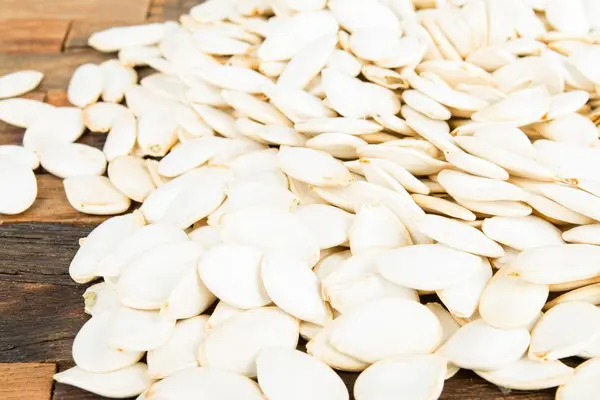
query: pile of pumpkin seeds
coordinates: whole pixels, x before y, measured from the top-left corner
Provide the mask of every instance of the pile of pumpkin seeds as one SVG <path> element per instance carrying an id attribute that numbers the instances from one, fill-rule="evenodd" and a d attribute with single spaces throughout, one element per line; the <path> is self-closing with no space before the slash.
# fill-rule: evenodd
<path id="1" fill-rule="evenodd" d="M 558 387 L 557 400 L 596 399 L 600 386 L 600 171 L 600 1 L 588 0 L 208 0 L 174 22 L 112 28 L 90 36 L 90 47 L 119 56 L 100 65 L 86 64 L 76 69 L 68 89 L 69 108 L 16 97 L 36 88 L 43 76 L 37 71 L 20 71 L 0 78 L 0 120 L 24 128 L 23 146 L 0 146 L 0 213 L 13 214 L 27 210 L 38 195 L 34 170 L 40 166 L 62 179 L 69 203 L 84 214 L 119 215 L 141 202 L 139 210 L 109 218 L 82 240 L 68 272 L 81 285 L 102 278 L 85 291 L 85 310 L 90 316 L 73 343 L 74 368 L 58 373 L 54 379 L 104 396 L 153 400 L 207 399 L 348 400 L 348 389 L 334 370 L 360 372 L 353 389 L 356 400 L 437 399 L 447 380 L 463 367 L 501 387 L 520 391 Z M 87 130 L 108 133 L 103 151 L 74 142 Z M 574 356 L 587 360 L 574 370 L 560 360 Z M 149 67 L 157 71 L 138 80 L 137 67 Z M 297 350 L 300 336 L 307 341 L 305 352 Z"/>

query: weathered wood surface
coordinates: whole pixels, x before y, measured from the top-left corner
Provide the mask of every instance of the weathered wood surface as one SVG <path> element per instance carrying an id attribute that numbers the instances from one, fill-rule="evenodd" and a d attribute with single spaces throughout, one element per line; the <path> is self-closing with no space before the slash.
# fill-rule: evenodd
<path id="1" fill-rule="evenodd" d="M 56 369 L 63 370 L 72 366 L 71 352 L 72 340 L 87 317 L 83 312 L 82 294 L 85 288 L 72 282 L 68 274 L 68 264 L 78 248 L 78 239 L 87 235 L 104 217 L 83 215 L 72 209 L 67 202 L 60 179 L 50 176 L 40 169 L 38 177 L 39 198 L 31 209 L 19 216 L 0 216 L 0 400 L 97 400 L 103 398 L 66 385 L 52 383 L 51 378 Z M 71 74 L 78 65 L 87 62 L 100 62 L 111 57 L 86 47 L 87 38 L 93 31 L 112 26 L 176 18 L 201 0 L 0 0 L 0 75 L 17 70 L 31 68 L 43 71 L 46 77 L 36 92 L 27 96 L 61 106 L 68 105 L 65 93 Z M 526 400 L 553 399 L 553 391 L 505 393 L 469 372 L 462 372 L 446 383 L 442 399 L 485 399 Z M 0 144 L 21 143 L 23 130 L 0 123 Z M 101 149 L 106 135 L 87 133 L 79 141 Z M 341 374 L 351 389 L 356 374 Z"/>
<path id="2" fill-rule="evenodd" d="M 9 364 L 0 364 L 0 398 L 4 400 L 43 399 L 48 398 L 48 393 L 51 393 L 52 387 L 52 377 L 56 370 L 56 365 L 52 363 L 11 363 Z"/>

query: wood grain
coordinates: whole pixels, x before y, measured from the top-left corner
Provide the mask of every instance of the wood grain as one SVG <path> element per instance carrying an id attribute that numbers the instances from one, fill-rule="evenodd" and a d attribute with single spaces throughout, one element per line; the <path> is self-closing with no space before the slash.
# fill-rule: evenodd
<path id="1" fill-rule="evenodd" d="M 49 89 L 46 94 L 45 98 L 45 102 L 58 107 L 73 106 L 68 100 L 67 93 L 65 89 Z"/>
<path id="2" fill-rule="evenodd" d="M 46 18 L 52 18 L 70 20 L 76 19 L 85 20 L 116 20 L 120 18 L 127 18 L 132 20 L 143 21 L 145 20 L 151 0 L 54 0 L 50 1 L 44 0 L 2 0 L 0 3 L 0 15 L 7 18 L 21 19 L 36 18 L 42 15 Z"/>
<path id="3" fill-rule="evenodd" d="M 71 279 L 68 273 L 68 266 L 79 247 L 78 240 L 88 235 L 95 225 L 77 225 L 42 223 L 24 223 L 12 225 L 0 225 L 0 242 L 2 250 L 0 254 L 0 284 L 8 282 L 12 283 L 33 283 L 80 287 Z M 17 295 L 12 300 L 6 297 L 6 301 L 20 301 Z M 19 285 L 12 289 L 23 289 Z M 17 310 L 9 309 L 8 311 L 16 313 Z M 45 298 L 39 301 L 44 302 Z M 61 293 L 65 295 L 69 293 Z"/>
<path id="4" fill-rule="evenodd" d="M 80 65 L 86 63 L 99 63 L 111 58 L 111 55 L 101 53 L 89 48 L 84 49 L 74 49 L 70 51 L 58 54 L 0 54 L 0 76 L 12 72 L 25 69 L 35 69 L 43 72 L 45 76 L 38 90 L 44 92 L 50 89 L 58 89 L 65 90 L 75 69 Z"/>
<path id="5" fill-rule="evenodd" d="M 60 53 L 69 30 L 70 24 L 69 20 L 55 19 L 5 19 L 0 21 L 0 53 Z M 1 11 L 0 15 L 5 16 Z"/>
<path id="6" fill-rule="evenodd" d="M 42 283 L 29 283 L 0 281 L 0 349 L 0 362 L 72 362 L 71 351 L 72 341 L 80 327 L 90 317 L 83 313 L 83 301 L 81 297 L 85 287 L 80 287 Z"/>
<path id="7" fill-rule="evenodd" d="M 56 365 L 52 363 L 13 363 L 9 364 L 0 364 L 0 398 L 4 400 L 50 400 L 52 393 L 52 377 L 56 370 Z"/>

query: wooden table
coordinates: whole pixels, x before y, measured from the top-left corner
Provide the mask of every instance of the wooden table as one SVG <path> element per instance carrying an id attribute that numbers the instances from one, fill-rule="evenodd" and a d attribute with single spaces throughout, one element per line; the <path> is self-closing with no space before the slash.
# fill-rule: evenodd
<path id="1" fill-rule="evenodd" d="M 83 311 L 82 293 L 86 288 L 72 282 L 67 272 L 69 263 L 78 246 L 78 239 L 87 235 L 104 218 L 79 214 L 68 205 L 60 179 L 40 172 L 38 176 L 39 196 L 33 207 L 25 213 L 17 216 L 0 216 L 0 400 L 84 400 L 101 398 L 69 386 L 53 383 L 52 374 L 72 366 L 71 347 L 74 336 L 88 317 Z M 0 0 L 0 76 L 16 70 L 32 68 L 43 71 L 46 77 L 36 92 L 27 95 L 57 105 L 66 105 L 65 89 L 75 67 L 84 62 L 101 62 L 109 57 L 86 47 L 87 38 L 91 32 L 111 26 L 174 19 L 196 4 L 197 0 Z M 469 372 L 464 371 L 447 383 L 442 399 L 552 399 L 554 391 L 506 393 Z M 20 144 L 23 130 L 0 123 L 0 144 Z M 87 133 L 80 141 L 98 147 L 103 145 L 105 135 Z M 342 374 L 350 387 L 355 378 L 352 374 Z"/>

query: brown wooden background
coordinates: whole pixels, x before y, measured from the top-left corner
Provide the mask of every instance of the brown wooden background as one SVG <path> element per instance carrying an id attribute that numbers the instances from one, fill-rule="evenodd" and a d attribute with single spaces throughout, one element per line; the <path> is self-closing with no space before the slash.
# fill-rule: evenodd
<path id="1" fill-rule="evenodd" d="M 0 216 L 0 400 L 76 400 L 101 399 L 78 389 L 51 382 L 54 373 L 72 366 L 71 347 L 73 338 L 86 319 L 81 296 L 85 288 L 71 281 L 66 270 L 78 246 L 78 239 L 87 235 L 102 218 L 80 214 L 68 205 L 60 179 L 38 172 L 39 197 L 31 209 L 18 216 Z M 75 67 L 84 62 L 99 62 L 110 57 L 86 47 L 87 38 L 91 32 L 111 26 L 174 19 L 197 4 L 200 0 L 0 0 L 0 76 L 16 70 L 33 68 L 45 72 L 45 79 L 36 92 L 27 95 L 57 105 L 66 105 L 65 88 Z M 506 393 L 465 371 L 446 383 L 443 399 L 552 399 L 554 391 Z M 0 144 L 21 144 L 23 129 L 11 127 L 0 122 Z M 102 146 L 105 135 L 87 133 L 80 141 L 98 147 Z M 355 377 L 350 374 L 342 374 L 350 387 Z"/>

